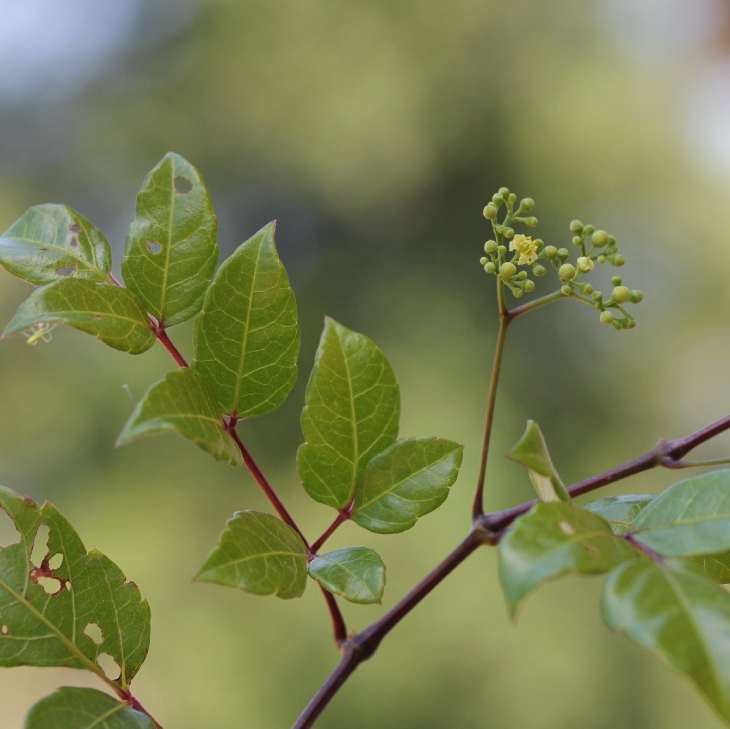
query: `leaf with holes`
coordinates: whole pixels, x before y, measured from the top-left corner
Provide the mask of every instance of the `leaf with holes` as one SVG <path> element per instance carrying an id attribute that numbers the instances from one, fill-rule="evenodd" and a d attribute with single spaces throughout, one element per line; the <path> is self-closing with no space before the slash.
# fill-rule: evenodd
<path id="1" fill-rule="evenodd" d="M 353 496 L 357 479 L 370 459 L 394 443 L 398 433 L 400 406 L 399 388 L 391 367 L 381 350 L 369 338 L 348 329 L 327 317 L 307 390 L 301 420 L 306 443 L 300 447 L 297 456 L 298 471 L 305 490 L 316 501 L 338 509 L 345 508 Z"/>
<path id="2" fill-rule="evenodd" d="M 606 573 L 625 560 L 637 557 L 639 553 L 624 540 L 614 535 L 609 524 L 601 517 L 567 503 L 558 502 L 548 503 L 543 502 L 537 504 L 526 514 L 516 521 L 498 545 L 500 579 L 507 602 L 510 615 L 514 617 L 523 598 L 542 583 L 572 572 L 591 575 Z"/>
<path id="3" fill-rule="evenodd" d="M 382 533 L 397 533 L 412 528 L 418 519 L 436 509 L 446 500 L 451 486 L 456 481 L 463 454 L 463 446 L 451 441 L 434 437 L 422 437 L 401 439 L 372 459 L 367 465 L 357 483 L 353 510 L 351 516 L 352 520 L 370 531 Z"/>
<path id="4" fill-rule="evenodd" d="M 726 590 L 702 576 L 683 570 L 672 570 L 647 558 L 622 565 L 609 575 L 604 588 L 602 607 L 604 620 L 612 629 L 620 632 L 639 645 L 657 654 L 665 661 L 689 677 L 726 721 L 730 719 L 730 595 Z"/>
<path id="5" fill-rule="evenodd" d="M 63 687 L 36 703 L 30 710 L 26 718 L 24 729 L 155 729 L 153 721 L 146 715 L 133 709 L 129 705 L 95 689 Z"/>
<path id="6" fill-rule="evenodd" d="M 43 323 L 62 323 L 93 335 L 112 348 L 134 354 L 145 352 L 154 344 L 156 338 L 150 327 L 150 322 L 139 301 L 133 293 L 121 287 L 76 279 L 67 279 L 36 289 L 20 307 L 4 331 L 3 338 Z"/>
<path id="7" fill-rule="evenodd" d="M 682 481 L 672 486 L 641 511 L 633 523 L 630 532 L 633 538 L 662 555 L 678 557 L 717 554 L 730 550 L 730 470 L 719 470 Z"/>
<path id="8" fill-rule="evenodd" d="M 143 436 L 156 434 L 172 430 L 192 441 L 219 461 L 227 461 L 235 467 L 243 464 L 242 455 L 230 433 L 224 428 L 220 408 L 211 390 L 199 374 L 188 368 L 183 368 L 168 374 L 163 380 L 152 385 L 135 408 L 118 439 L 117 445 L 124 445 Z"/>
<path id="9" fill-rule="evenodd" d="M 126 690 L 145 659 L 149 645 L 150 610 L 134 583 L 128 582 L 119 568 L 96 549 L 87 551 L 77 534 L 63 516 L 50 503 L 43 506 L 0 486 L 0 507 L 10 516 L 19 534 L 19 541 L 0 550 L 0 666 L 50 666 L 90 670 L 108 683 Z M 40 527 L 49 529 L 46 555 L 33 564 L 31 556 L 41 545 L 35 545 Z M 120 676 L 107 676 L 101 666 L 108 655 L 116 662 Z"/>
<path id="10" fill-rule="evenodd" d="M 111 259 L 110 247 L 103 233 L 77 212 L 63 205 L 47 204 L 32 207 L 0 237 L 0 264 L 10 273 L 35 285 L 43 285 L 68 277 L 98 281 L 110 281 Z"/>
<path id="11" fill-rule="evenodd" d="M 208 382 L 225 412 L 243 418 L 262 415 L 275 409 L 282 404 L 295 382 L 300 339 L 295 299 L 284 268 L 279 259 L 274 238 L 275 226 L 272 222 L 245 242 L 220 266 L 206 296 L 202 312 L 196 322 L 194 339 L 195 359 L 193 366 Z"/>
<path id="12" fill-rule="evenodd" d="M 337 594 L 354 603 L 366 604 L 381 603 L 385 585 L 386 568 L 381 558 L 373 549 L 366 547 L 351 547 L 316 556 L 308 565 L 309 574 L 328 591 Z"/>
<path id="13" fill-rule="evenodd" d="M 306 587 L 307 569 L 307 550 L 299 535 L 289 526 L 274 516 L 253 511 L 237 512 L 228 522 L 219 544 L 210 554 L 196 576 L 197 581 L 207 582 L 238 588 L 257 595 L 275 594 L 284 599 L 296 598 L 302 595 Z"/>
<path id="14" fill-rule="evenodd" d="M 508 458 L 526 467 L 530 478 L 540 499 L 545 502 L 570 501 L 570 495 L 562 481 L 551 459 L 542 433 L 538 425 L 533 420 L 528 420 L 526 429 L 520 440 L 507 455 Z"/>
<path id="15" fill-rule="evenodd" d="M 636 516 L 656 498 L 652 495 L 621 495 L 602 498 L 588 503 L 582 507 L 586 510 L 597 514 L 609 522 L 614 533 L 620 536 L 624 536 L 629 531 Z"/>
<path id="16" fill-rule="evenodd" d="M 200 310 L 218 258 L 216 235 L 217 222 L 209 194 L 199 173 L 190 163 L 177 154 L 168 153 L 148 175 L 137 198 L 136 217 L 128 229 L 126 250 L 122 263 L 122 272 L 125 283 L 142 301 L 149 312 L 161 323 L 171 326 L 195 316 Z"/>

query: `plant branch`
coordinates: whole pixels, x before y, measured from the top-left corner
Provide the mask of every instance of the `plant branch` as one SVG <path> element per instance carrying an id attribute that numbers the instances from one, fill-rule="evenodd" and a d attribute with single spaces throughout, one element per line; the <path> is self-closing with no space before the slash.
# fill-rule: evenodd
<path id="1" fill-rule="evenodd" d="M 177 364 L 181 367 L 188 367 L 188 363 L 170 339 L 164 327 L 156 326 L 154 330 L 158 340 L 169 352 Z"/>
<path id="2" fill-rule="evenodd" d="M 508 310 L 507 314 L 510 320 L 550 303 L 558 300 L 570 298 L 565 296 L 560 290 L 553 293 L 534 300 L 512 309 Z"/>
<path id="3" fill-rule="evenodd" d="M 334 639 L 338 649 L 347 641 L 347 630 L 345 621 L 336 599 L 335 596 L 320 585 L 320 587 L 328 606 L 332 620 Z"/>
<path id="4" fill-rule="evenodd" d="M 125 691 L 115 686 L 113 687 L 121 700 L 129 705 L 133 709 L 147 716 L 153 723 L 156 729 L 164 729 L 161 725 L 142 705 L 129 691 Z"/>
<path id="5" fill-rule="evenodd" d="M 350 516 L 354 502 L 354 500 L 351 500 L 347 507 L 339 512 L 337 516 L 330 526 L 326 530 L 313 544 L 310 550 L 312 554 L 317 554 L 318 552 L 327 540 L 336 530 L 339 526 L 350 518 Z"/>

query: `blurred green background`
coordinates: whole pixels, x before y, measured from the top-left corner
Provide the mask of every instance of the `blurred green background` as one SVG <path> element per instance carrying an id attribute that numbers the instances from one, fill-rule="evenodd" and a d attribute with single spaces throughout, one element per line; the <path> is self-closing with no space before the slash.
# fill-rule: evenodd
<path id="1" fill-rule="evenodd" d="M 518 438 L 528 416 L 540 422 L 565 481 L 573 482 L 648 451 L 660 437 L 679 437 L 730 411 L 727 383 L 730 237 L 730 3 L 719 0 L 385 0 L 227 1 L 181 0 L 3 0 L 0 30 L 0 228 L 5 229 L 31 205 L 50 201 L 72 205 L 108 234 L 119 263 L 136 193 L 147 171 L 170 149 L 199 167 L 215 201 L 223 256 L 275 217 L 279 248 L 298 298 L 303 336 L 299 383 L 281 410 L 241 426 L 242 436 L 309 536 L 321 532 L 333 515 L 304 496 L 294 468 L 303 392 L 325 313 L 370 336 L 387 352 L 402 385 L 404 435 L 435 434 L 466 444 L 463 472 L 444 507 L 401 536 L 376 536 L 346 524 L 331 541 L 332 548 L 364 543 L 379 550 L 389 567 L 384 606 L 344 606 L 348 622 L 357 630 L 375 620 L 452 548 L 468 528 L 495 328 L 493 285 L 477 264 L 489 232 L 480 210 L 501 184 L 537 201 L 538 235 L 557 246 L 569 244 L 568 222 L 576 217 L 617 234 L 626 258 L 624 282 L 645 292 L 635 331 L 617 332 L 600 324 L 596 313 L 567 300 L 520 320 L 510 334 L 488 485 L 489 509 L 505 508 L 532 496 L 526 473 L 499 457 Z M 317 589 L 291 603 L 190 582 L 192 576 L 235 509 L 269 509 L 246 470 L 228 469 L 173 435 L 114 450 L 115 437 L 145 387 L 173 366 L 161 347 L 139 358 L 124 356 L 75 331 L 58 329 L 51 343 L 28 347 L 20 336 L 0 344 L 0 484 L 59 506 L 85 539 L 115 560 L 149 600 L 153 610 L 152 647 L 135 692 L 168 729 L 232 728 L 279 729 L 290 725 L 337 661 L 326 611 Z M 601 580 L 562 580 L 531 596 L 516 628 L 508 620 L 496 576 L 495 553 L 484 550 L 466 563 L 386 640 L 375 659 L 362 666 L 320 720 L 321 728 L 614 728 L 708 729 L 722 725 L 687 682 L 602 626 L 597 608 Z M 20 729 L 26 708 L 59 685 L 97 685 L 78 671 L 15 669 L 0 672 L 0 714 L 2 729 Z M 30 288 L 4 272 L 0 273 L 0 318 L 6 323 Z M 679 478 L 657 471 L 614 486 L 612 493 L 657 492 Z M 730 438 L 706 446 L 699 456 L 718 457 L 730 452 Z M 190 327 L 182 325 L 171 337 L 189 354 Z M 545 277 L 536 293 L 553 290 Z"/>

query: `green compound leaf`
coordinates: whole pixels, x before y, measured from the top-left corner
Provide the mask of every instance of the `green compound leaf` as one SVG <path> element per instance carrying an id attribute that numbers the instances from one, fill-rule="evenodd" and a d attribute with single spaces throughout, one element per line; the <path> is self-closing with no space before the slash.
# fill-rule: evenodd
<path id="1" fill-rule="evenodd" d="M 88 688 L 80 688 L 62 687 L 52 694 L 38 702 L 31 708 L 26 718 L 24 729 L 155 729 L 153 721 L 146 715 L 131 708 L 126 704 L 102 692 Z"/>
<path id="2" fill-rule="evenodd" d="M 210 197 L 198 170 L 180 156 L 169 152 L 148 175 L 137 198 L 136 217 L 129 227 L 125 255 L 122 261 L 122 272 L 126 285 L 142 300 L 148 311 L 161 323 L 171 326 L 191 318 L 199 312 L 218 258 L 216 238 L 217 223 Z"/>
<path id="3" fill-rule="evenodd" d="M 112 348 L 133 354 L 139 354 L 149 349 L 154 343 L 156 338 L 150 327 L 150 322 L 139 301 L 132 292 L 117 286 L 77 279 L 68 279 L 53 283 L 35 290 L 27 300 L 23 302 L 3 333 L 3 337 L 45 323 L 62 323 L 93 335 Z"/>
<path id="4" fill-rule="evenodd" d="M 401 439 L 371 460 L 360 477 L 356 488 L 352 520 L 370 531 L 381 533 L 397 533 L 412 528 L 420 517 L 433 511 L 446 500 L 451 486 L 456 481 L 463 454 L 463 446 L 451 441 L 434 437 L 422 437 Z"/>
<path id="5" fill-rule="evenodd" d="M 340 595 L 349 601 L 362 604 L 378 603 L 382 601 L 386 578 L 386 567 L 377 552 L 367 547 L 352 547 L 316 556 L 309 564 L 308 569 L 310 575 L 328 591 Z"/>
<path id="6" fill-rule="evenodd" d="M 570 495 L 552 462 L 542 433 L 538 425 L 533 420 L 528 420 L 526 429 L 520 440 L 513 448 L 507 457 L 527 468 L 531 480 L 540 499 L 545 502 L 570 501 Z"/>
<path id="7" fill-rule="evenodd" d="M 300 339 L 295 298 L 289 284 L 286 272 L 278 257 L 274 238 L 275 224 L 271 223 L 245 242 L 220 266 L 206 296 L 202 312 L 196 322 L 194 368 L 203 375 L 226 413 L 245 418 L 262 415 L 275 409 L 282 404 L 295 382 Z"/>
<path id="8" fill-rule="evenodd" d="M 511 616 L 515 616 L 519 604 L 528 593 L 543 583 L 568 573 L 601 574 L 609 571 L 623 561 L 639 555 L 626 541 L 614 535 L 609 524 L 600 517 L 567 503 L 537 503 L 529 512 L 519 519 L 500 542 L 498 548 L 500 578 Z"/>
<path id="9" fill-rule="evenodd" d="M 214 395 L 200 374 L 188 368 L 183 368 L 169 374 L 162 380 L 152 385 L 135 408 L 118 439 L 117 445 L 124 445 L 143 436 L 156 434 L 172 430 L 191 441 L 220 461 L 227 461 L 233 466 L 240 466 L 243 462 L 241 453 L 232 437 L 224 428 L 220 410 Z"/>
<path id="10" fill-rule="evenodd" d="M 702 475 L 675 484 L 655 499 L 635 518 L 630 532 L 634 539 L 663 555 L 680 557 L 722 553 L 730 550 L 730 470 L 720 470 Z"/>
<path id="11" fill-rule="evenodd" d="M 111 251 L 105 236 L 80 214 L 63 205 L 46 204 L 32 207 L 0 237 L 0 264 L 10 273 L 35 285 L 43 285 L 68 277 L 99 281 L 110 281 Z"/>
<path id="12" fill-rule="evenodd" d="M 582 507 L 586 510 L 599 515 L 609 522 L 614 533 L 623 537 L 629 530 L 638 514 L 656 498 L 652 495 L 621 495 L 607 497 L 587 503 Z"/>
<path id="13" fill-rule="evenodd" d="M 307 571 L 307 550 L 300 537 L 291 527 L 272 515 L 251 511 L 238 512 L 228 522 L 219 544 L 210 554 L 196 576 L 195 580 L 238 588 L 257 595 L 275 594 L 284 599 L 296 598 L 302 595 L 306 587 Z"/>
<path id="14" fill-rule="evenodd" d="M 348 329 L 327 317 L 307 389 L 301 421 L 306 443 L 300 447 L 297 457 L 298 471 L 305 490 L 316 501 L 338 509 L 344 509 L 352 499 L 358 477 L 370 459 L 395 442 L 398 432 L 400 409 L 399 389 L 392 368 L 382 352 L 369 338 Z"/>
<path id="15" fill-rule="evenodd" d="M 128 582 L 117 566 L 94 548 L 88 552 L 72 527 L 51 504 L 42 507 L 6 488 L 0 486 L 0 506 L 13 520 L 20 537 L 18 542 L 0 550 L 0 666 L 54 666 L 88 670 L 125 690 L 142 665 L 148 651 L 150 631 L 150 610 L 134 583 Z M 31 557 L 39 529 L 44 524 L 49 530 L 46 555 L 39 564 L 32 564 Z M 111 656 L 120 668 L 120 675 L 107 677 L 97 660 L 104 654 Z"/>
<path id="16" fill-rule="evenodd" d="M 689 677 L 726 721 L 730 721 L 730 596 L 723 588 L 701 576 L 687 571 L 673 571 L 654 562 L 643 559 L 623 564 L 609 576 L 604 587 L 602 610 L 605 622 L 613 629 L 622 633 L 639 645 L 657 654 L 665 661 Z"/>

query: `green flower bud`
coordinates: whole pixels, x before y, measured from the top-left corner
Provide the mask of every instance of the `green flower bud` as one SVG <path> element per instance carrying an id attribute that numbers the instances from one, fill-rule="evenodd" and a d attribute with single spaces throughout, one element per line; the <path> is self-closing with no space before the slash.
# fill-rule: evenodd
<path id="1" fill-rule="evenodd" d="M 576 271 L 574 265 L 566 263 L 561 266 L 558 272 L 559 276 L 561 280 L 566 281 L 570 279 L 574 276 Z"/>
<path id="2" fill-rule="evenodd" d="M 637 290 L 633 290 L 631 293 L 630 300 L 633 303 L 638 303 L 642 301 L 643 299 L 643 294 L 641 291 Z"/>
<path id="3" fill-rule="evenodd" d="M 484 265 L 484 269 L 486 273 L 491 274 L 493 274 L 496 270 L 496 266 L 493 262 L 489 262 Z"/>
<path id="4" fill-rule="evenodd" d="M 581 244 L 582 242 L 582 237 L 580 236 L 574 236 L 572 240 L 573 244 L 577 246 Z"/>
<path id="5" fill-rule="evenodd" d="M 594 246 L 598 247 L 602 247 L 606 245 L 609 241 L 609 237 L 606 231 L 602 230 L 597 230 L 592 236 L 592 242 Z"/>
<path id="6" fill-rule="evenodd" d="M 612 247 L 616 246 L 616 239 L 614 236 L 610 235 L 608 237 L 608 245 Z"/>
<path id="7" fill-rule="evenodd" d="M 516 275 L 517 271 L 516 266 L 510 262 L 506 262 L 500 266 L 499 273 L 503 278 L 508 280 L 512 278 Z"/>
<path id="8" fill-rule="evenodd" d="M 518 273 L 515 278 L 518 280 L 521 280 L 527 278 L 527 272 L 523 270 Z"/>
<path id="9" fill-rule="evenodd" d="M 523 293 L 522 289 L 518 288 L 512 289 L 512 291 L 515 298 L 521 298 L 523 294 Z"/>
<path id="10" fill-rule="evenodd" d="M 501 205 L 502 205 L 504 201 L 501 195 L 500 194 L 496 194 L 492 196 L 492 201 L 498 209 Z"/>
<path id="11" fill-rule="evenodd" d="M 597 259 L 597 262 L 600 264 L 604 264 L 606 261 L 607 260 L 605 255 L 599 255 Z"/>
<path id="12" fill-rule="evenodd" d="M 484 246 L 484 251 L 488 254 L 492 254 L 496 252 L 498 248 L 497 242 L 493 240 L 488 240 Z"/>
<path id="13" fill-rule="evenodd" d="M 503 228 L 503 234 L 507 239 L 514 237 L 515 232 L 512 228 L 508 227 L 504 227 L 506 228 Z"/>
<path id="14" fill-rule="evenodd" d="M 622 283 L 622 278 L 619 276 L 615 276 L 611 278 L 611 282 L 613 286 L 620 286 Z"/>
<path id="15" fill-rule="evenodd" d="M 501 187 L 498 192 L 502 197 L 505 200 L 509 199 L 508 198 L 510 193 L 509 189 L 505 187 Z"/>
<path id="16" fill-rule="evenodd" d="M 480 264 L 483 266 L 487 264 L 489 260 L 487 257 L 483 257 L 481 258 L 480 259 Z"/>
<path id="17" fill-rule="evenodd" d="M 584 295 L 589 295 L 593 293 L 593 286 L 589 283 L 584 283 L 580 288 L 581 293 Z"/>
<path id="18" fill-rule="evenodd" d="M 534 281 L 528 279 L 528 280 L 525 281 L 524 286 L 524 290 L 527 292 L 531 292 L 535 289 L 535 285 Z"/>
<path id="19" fill-rule="evenodd" d="M 558 254 L 558 249 L 554 246 L 547 246 L 544 250 L 545 254 L 547 258 L 551 259 L 555 258 Z"/>
<path id="20" fill-rule="evenodd" d="M 504 226 L 503 226 L 500 224 L 499 224 L 495 226 L 495 231 L 498 235 L 502 235 L 504 231 Z"/>
<path id="21" fill-rule="evenodd" d="M 569 256 L 568 250 L 564 248 L 558 249 L 557 256 L 557 257 L 561 262 L 565 262 Z"/>
<path id="22" fill-rule="evenodd" d="M 506 246 L 500 245 L 497 249 L 498 254 L 500 258 L 504 256 L 505 255 L 507 251 L 507 247 Z"/>
<path id="23" fill-rule="evenodd" d="M 601 292 L 599 291 L 594 291 L 591 296 L 592 299 L 597 302 L 602 300 L 603 296 Z"/>
<path id="24" fill-rule="evenodd" d="M 601 323 L 605 324 L 609 324 L 613 323 L 614 319 L 614 315 L 611 311 L 605 310 L 600 315 L 600 319 Z"/>
<path id="25" fill-rule="evenodd" d="M 585 225 L 582 231 L 583 235 L 588 236 L 593 234 L 595 230 L 594 226 L 592 225 Z"/>
<path id="26" fill-rule="evenodd" d="M 540 277 L 546 274 L 548 272 L 547 271 L 545 267 L 541 265 L 537 265 L 532 268 L 533 273 L 536 277 Z"/>
<path id="27" fill-rule="evenodd" d="M 578 235 L 583 229 L 583 225 L 581 221 L 576 219 L 570 223 L 570 231 Z"/>
<path id="28" fill-rule="evenodd" d="M 534 217 L 529 217 L 525 219 L 524 220 L 525 224 L 528 226 L 533 228 L 537 226 L 538 222 L 537 218 L 533 216 Z"/>
<path id="29" fill-rule="evenodd" d="M 629 318 L 626 322 L 624 326 L 625 329 L 632 329 L 636 327 L 636 320 L 632 318 Z"/>
<path id="30" fill-rule="evenodd" d="M 525 198 L 520 201 L 519 212 L 527 212 L 531 211 L 534 207 L 534 200 L 530 198 Z"/>
<path id="31" fill-rule="evenodd" d="M 514 193 L 510 193 L 512 194 L 509 194 L 507 199 L 508 203 L 512 205 L 516 202 L 517 197 Z"/>
<path id="32" fill-rule="evenodd" d="M 532 242 L 539 248 L 540 248 L 544 246 L 544 241 L 541 239 L 536 239 Z"/>
<path id="33" fill-rule="evenodd" d="M 625 303 L 629 298 L 631 294 L 630 290 L 624 286 L 618 286 L 613 289 L 612 294 L 612 298 L 616 303 L 621 304 Z"/>
<path id="34" fill-rule="evenodd" d="M 623 255 L 617 254 L 613 256 L 611 261 L 614 266 L 619 267 L 624 265 L 625 263 L 625 259 Z"/>
<path id="35" fill-rule="evenodd" d="M 496 219 L 498 213 L 497 208 L 491 203 L 484 207 L 483 214 L 486 219 L 491 220 Z"/>
<path id="36" fill-rule="evenodd" d="M 561 293 L 566 296 L 570 296 L 572 292 L 572 288 L 568 285 L 563 285 L 561 288 Z"/>

